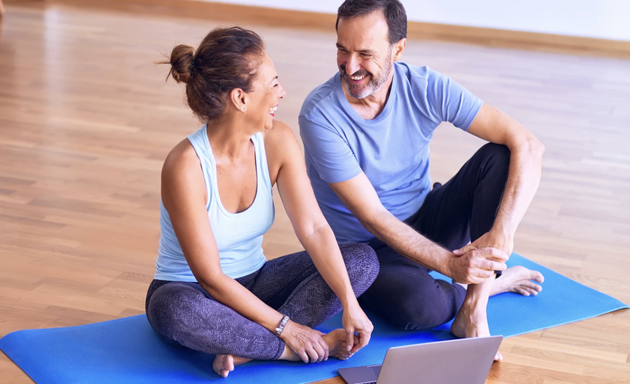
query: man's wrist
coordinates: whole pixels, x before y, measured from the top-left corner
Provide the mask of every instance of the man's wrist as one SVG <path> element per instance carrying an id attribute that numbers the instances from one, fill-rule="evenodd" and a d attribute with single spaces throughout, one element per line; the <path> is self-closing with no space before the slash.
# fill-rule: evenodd
<path id="1" fill-rule="evenodd" d="M 450 252 L 446 253 L 443 259 L 442 266 L 442 270 L 440 270 L 436 271 L 446 276 L 453 278 L 453 265 L 454 261 L 457 256 L 453 252 Z"/>
<path id="2" fill-rule="evenodd" d="M 498 221 L 497 221 L 490 230 L 491 234 L 495 237 L 499 237 L 506 240 L 506 241 L 510 241 L 513 239 L 516 229 L 510 229 L 509 226 L 505 225 L 505 224 Z"/>

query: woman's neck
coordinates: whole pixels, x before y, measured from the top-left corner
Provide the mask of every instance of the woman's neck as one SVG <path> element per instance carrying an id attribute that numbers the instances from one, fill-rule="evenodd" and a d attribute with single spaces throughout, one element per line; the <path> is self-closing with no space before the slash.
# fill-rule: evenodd
<path id="1" fill-rule="evenodd" d="M 241 157 L 247 155 L 250 145 L 250 141 L 253 129 L 248 129 L 247 124 L 243 118 L 239 116 L 224 116 L 223 119 L 207 122 L 207 134 L 214 156 L 224 157 L 232 159 L 236 159 Z"/>

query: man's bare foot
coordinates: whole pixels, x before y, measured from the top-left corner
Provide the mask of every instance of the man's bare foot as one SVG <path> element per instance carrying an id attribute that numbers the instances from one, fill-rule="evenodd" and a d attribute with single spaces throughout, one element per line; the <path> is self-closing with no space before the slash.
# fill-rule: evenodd
<path id="1" fill-rule="evenodd" d="M 452 324 L 451 329 L 452 333 L 457 337 L 461 338 L 484 337 L 490 336 L 490 334 L 486 311 L 490 291 L 494 281 L 488 280 L 483 283 L 476 285 L 469 285 L 467 291 L 465 299 Z M 498 361 L 502 360 L 502 356 L 498 351 L 493 361 Z"/>
<path id="2" fill-rule="evenodd" d="M 473 311 L 471 312 L 469 307 L 463 304 L 458 313 L 451 327 L 451 331 L 456 337 L 460 338 L 483 337 L 490 336 L 485 307 L 483 311 Z M 501 361 L 503 358 L 499 351 L 495 356 L 494 361 Z"/>
<path id="3" fill-rule="evenodd" d="M 494 280 L 491 288 L 490 295 L 491 296 L 506 292 L 512 292 L 520 294 L 524 296 L 537 295 L 543 288 L 538 284 L 543 283 L 544 279 L 543 275 L 539 271 L 530 270 L 522 266 L 514 266 L 505 270 L 499 278 Z"/>
<path id="4" fill-rule="evenodd" d="M 219 375 L 224 378 L 226 378 L 230 372 L 234 370 L 235 366 L 238 365 L 243 364 L 252 360 L 246 358 L 230 355 L 216 355 L 215 359 L 213 363 L 213 370 Z"/>

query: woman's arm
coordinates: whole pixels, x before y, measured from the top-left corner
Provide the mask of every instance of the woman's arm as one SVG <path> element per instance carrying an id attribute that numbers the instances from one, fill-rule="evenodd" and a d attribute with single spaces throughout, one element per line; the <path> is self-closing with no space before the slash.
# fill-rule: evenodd
<path id="1" fill-rule="evenodd" d="M 162 172 L 162 201 L 169 214 L 174 230 L 190 268 L 200 285 L 217 301 L 233 309 L 245 317 L 263 326 L 273 333 L 284 316 L 267 305 L 239 283 L 222 272 L 218 250 L 208 218 L 206 207 L 206 188 L 199 160 L 187 139 L 176 146 L 166 159 Z M 281 335 L 284 342 L 306 362 L 320 361 L 328 357 L 328 347 L 317 332 L 290 321 Z"/>
<path id="2" fill-rule="evenodd" d="M 273 156 L 274 163 L 279 165 L 277 176 L 277 184 L 282 201 L 299 240 L 312 259 L 317 269 L 330 287 L 340 300 L 344 309 L 344 328 L 347 333 L 347 342 L 349 349 L 353 353 L 368 343 L 373 329 L 373 325 L 361 309 L 354 294 L 340 250 L 332 230 L 322 213 L 317 202 L 307 175 L 302 153 L 293 133 L 289 127 L 279 122 L 274 122 L 274 129 L 265 132 L 268 156 Z M 358 332 L 358 343 L 354 345 L 355 332 Z"/>

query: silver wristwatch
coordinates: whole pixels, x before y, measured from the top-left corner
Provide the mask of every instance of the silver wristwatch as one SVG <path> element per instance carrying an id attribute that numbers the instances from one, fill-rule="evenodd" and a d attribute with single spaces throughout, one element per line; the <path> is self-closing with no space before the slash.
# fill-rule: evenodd
<path id="1" fill-rule="evenodd" d="M 284 315 L 278 326 L 275 330 L 275 335 L 279 337 L 281 337 L 280 336 L 289 320 L 290 320 L 289 316 L 285 315 Z"/>

